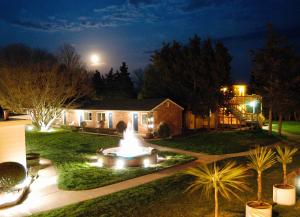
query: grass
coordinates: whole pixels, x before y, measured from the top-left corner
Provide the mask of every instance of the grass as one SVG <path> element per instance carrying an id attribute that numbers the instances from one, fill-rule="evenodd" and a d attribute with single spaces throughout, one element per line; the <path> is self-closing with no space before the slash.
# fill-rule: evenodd
<path id="1" fill-rule="evenodd" d="M 184 192 L 187 187 L 192 180 L 191 176 L 180 174 L 158 180 L 151 183 L 105 196 L 46 212 L 34 215 L 32 217 L 61 217 L 65 216 L 74 217 L 82 217 L 86 216 L 93 217 L 136 217 L 140 216 L 147 217 L 157 216 L 172 217 L 196 217 L 200 216 L 205 217 L 211 217 L 213 213 L 213 201 L 201 196 L 200 192 L 188 193 Z M 256 178 L 253 174 L 249 177 L 248 181 L 253 191 L 249 192 L 239 193 L 242 200 L 236 200 L 226 201 L 221 199 L 220 203 L 221 213 L 229 217 L 240 217 L 244 216 L 246 202 L 252 200 L 256 200 Z M 282 181 L 281 164 L 277 164 L 263 174 L 263 197 L 267 202 L 272 202 L 272 185 Z M 274 205 L 273 209 L 273 217 L 299 217 L 300 201 L 298 198 L 296 205 L 292 207 Z M 289 171 L 299 168 L 300 162 L 300 153 L 294 159 L 293 163 L 288 166 Z M 246 158 L 238 158 L 239 163 L 245 163 Z"/>
<path id="2" fill-rule="evenodd" d="M 172 166 L 188 162 L 194 160 L 195 158 L 185 155 L 165 152 L 159 153 L 159 155 L 167 158 L 166 160 L 154 167 L 144 168 L 128 168 L 121 170 L 116 170 L 111 168 L 91 166 L 87 163 L 90 157 L 95 156 L 96 150 L 100 148 L 116 147 L 120 138 L 107 136 L 101 136 L 86 134 L 81 134 L 64 130 L 50 133 L 28 132 L 26 134 L 26 138 L 27 152 L 36 152 L 41 154 L 41 157 L 49 159 L 54 163 L 58 170 L 59 177 L 58 182 L 58 188 L 66 190 L 81 190 L 90 189 L 107 185 L 130 179 L 157 171 Z"/>
<path id="3" fill-rule="evenodd" d="M 272 135 L 268 135 L 266 131 L 260 130 L 253 130 L 251 131 L 234 131 L 202 132 L 192 136 L 186 137 L 181 137 L 170 139 L 160 140 L 156 141 L 152 141 L 152 143 L 163 146 L 197 152 L 202 152 L 212 154 L 223 154 L 239 152 L 246 151 L 252 148 L 256 145 L 269 145 L 280 140 L 279 137 Z"/>
<path id="4" fill-rule="evenodd" d="M 282 130 L 285 132 L 292 134 L 299 135 L 300 137 L 300 121 L 283 121 L 282 126 Z M 272 127 L 273 125 L 273 129 L 277 131 L 278 129 L 278 122 L 276 121 L 274 121 Z"/>

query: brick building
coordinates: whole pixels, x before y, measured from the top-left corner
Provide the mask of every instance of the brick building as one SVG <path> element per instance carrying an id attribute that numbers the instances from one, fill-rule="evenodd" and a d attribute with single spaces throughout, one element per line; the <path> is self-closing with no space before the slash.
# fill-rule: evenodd
<path id="1" fill-rule="evenodd" d="M 124 121 L 126 123 L 131 123 L 134 130 L 143 135 L 150 131 L 156 131 L 160 123 L 164 122 L 167 123 L 170 128 L 171 135 L 177 135 L 181 134 L 182 128 L 182 116 L 183 108 L 179 105 L 169 99 L 144 99 L 140 100 L 134 99 L 109 99 L 111 100 L 95 101 L 77 108 L 66 110 L 63 114 L 60 123 L 69 126 L 80 126 L 84 123 L 87 128 L 92 128 L 115 129 L 117 125 L 120 121 Z"/>

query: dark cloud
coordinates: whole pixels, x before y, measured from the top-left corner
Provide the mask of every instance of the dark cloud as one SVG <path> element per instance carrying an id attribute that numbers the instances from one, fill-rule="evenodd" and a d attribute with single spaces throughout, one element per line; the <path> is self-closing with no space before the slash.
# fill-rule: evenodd
<path id="1" fill-rule="evenodd" d="M 146 4 L 150 4 L 154 3 L 154 0 L 128 0 L 128 3 L 131 4 L 135 5 Z"/>
<path id="2" fill-rule="evenodd" d="M 227 37 L 219 38 L 218 40 L 225 42 L 228 41 L 233 41 L 237 40 L 241 41 L 241 40 L 245 41 L 252 40 L 261 39 L 265 38 L 267 33 L 266 28 L 266 26 L 260 26 L 262 27 L 257 27 L 258 31 L 250 32 L 245 34 L 235 35 Z M 281 36 L 285 38 L 292 39 L 300 39 L 300 27 L 292 27 L 294 28 L 278 29 L 275 28 L 275 32 Z"/>
<path id="3" fill-rule="evenodd" d="M 219 6 L 225 3 L 225 1 L 217 0 L 191 0 L 181 9 L 184 11 L 193 11 L 203 9 L 205 8 Z"/>

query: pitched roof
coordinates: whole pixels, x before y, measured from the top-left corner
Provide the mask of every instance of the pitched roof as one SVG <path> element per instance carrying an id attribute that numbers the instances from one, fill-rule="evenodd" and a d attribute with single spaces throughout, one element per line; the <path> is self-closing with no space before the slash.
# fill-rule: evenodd
<path id="1" fill-rule="evenodd" d="M 136 111 L 149 111 L 153 109 L 162 103 L 166 100 L 170 99 L 164 98 L 154 98 L 152 99 L 107 99 L 100 101 L 94 101 L 84 104 L 76 108 L 79 109 L 100 110 L 115 110 Z M 174 103 L 178 106 L 181 107 L 178 104 Z M 170 100 L 172 103 L 173 101 Z"/>

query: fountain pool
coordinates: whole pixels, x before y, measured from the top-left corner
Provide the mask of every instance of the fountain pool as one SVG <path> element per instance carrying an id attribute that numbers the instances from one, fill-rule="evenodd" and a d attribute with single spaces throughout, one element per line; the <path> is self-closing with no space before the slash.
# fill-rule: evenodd
<path id="1" fill-rule="evenodd" d="M 125 167 L 137 167 L 142 166 L 147 167 L 153 164 L 157 163 L 157 150 L 153 148 L 143 146 L 141 141 L 134 132 L 130 123 L 128 123 L 127 127 L 123 134 L 123 139 L 120 140 L 119 147 L 110 148 L 102 150 L 99 154 L 98 162 L 106 166 L 113 167 L 118 168 L 116 169 L 121 169 Z"/>

